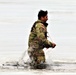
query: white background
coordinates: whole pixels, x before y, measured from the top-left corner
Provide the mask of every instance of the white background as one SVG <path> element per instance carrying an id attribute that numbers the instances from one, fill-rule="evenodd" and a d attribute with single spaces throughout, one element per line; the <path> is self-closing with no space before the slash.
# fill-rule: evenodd
<path id="1" fill-rule="evenodd" d="M 47 10 L 48 12 L 48 21 L 49 25 L 48 27 L 48 31 L 50 35 L 49 39 L 50 38 L 52 38 L 53 42 L 55 42 L 57 45 L 55 49 L 48 49 L 46 52 L 46 49 L 44 50 L 46 55 L 47 61 L 51 61 L 48 59 L 55 60 L 64 60 L 75 61 L 76 59 L 76 0 L 0 0 L 0 63 L 2 63 L 6 61 L 19 60 L 19 59 L 22 55 L 22 54 L 26 49 L 27 51 L 28 45 L 28 38 L 31 27 L 36 19 L 37 21 L 37 16 L 38 12 L 40 9 Z"/>

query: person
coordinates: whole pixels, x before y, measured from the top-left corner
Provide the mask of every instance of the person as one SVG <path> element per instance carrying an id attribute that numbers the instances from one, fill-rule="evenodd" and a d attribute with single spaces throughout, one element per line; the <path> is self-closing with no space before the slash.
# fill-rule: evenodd
<path id="1" fill-rule="evenodd" d="M 28 54 L 31 60 L 31 65 L 32 65 L 36 68 L 38 68 L 38 65 L 42 64 L 46 62 L 45 59 L 45 54 L 43 50 L 45 48 L 51 48 L 49 47 L 53 48 L 57 45 L 56 44 L 52 42 L 50 42 L 47 38 L 47 29 L 48 23 L 45 22 L 48 20 L 48 11 L 46 11 L 40 10 L 38 14 L 38 20 L 36 21 L 35 22 L 32 27 L 31 30 L 29 37 L 28 44 Z"/>

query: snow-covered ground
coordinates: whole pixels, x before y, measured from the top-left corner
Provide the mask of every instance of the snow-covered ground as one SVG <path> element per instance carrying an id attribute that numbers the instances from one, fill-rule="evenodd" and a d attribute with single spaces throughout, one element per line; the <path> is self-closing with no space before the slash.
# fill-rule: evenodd
<path id="1" fill-rule="evenodd" d="M 16 73 L 12 73 L 12 71 L 19 72 L 15 74 L 22 75 L 27 74 L 31 75 L 30 74 L 36 75 L 35 74 L 41 75 L 45 74 L 45 75 L 56 72 L 76 72 L 76 0 L 0 0 L 0 67 L 1 67 L 3 63 L 14 61 L 19 61 L 19 60 L 24 52 L 28 47 L 28 38 L 31 27 L 34 21 L 37 20 L 37 16 L 39 9 L 48 10 L 48 15 L 49 19 L 48 21 L 49 25 L 48 27 L 48 31 L 50 35 L 51 36 L 47 39 L 51 40 L 52 37 L 52 39 L 57 45 L 55 49 L 47 49 L 49 50 L 44 49 L 46 55 L 46 59 L 47 63 L 51 63 L 53 65 L 51 70 L 32 70 L 31 72 L 30 68 L 27 72 L 27 70 L 24 70 L 12 69 L 10 74 L 8 73 L 9 69 L 4 69 L 2 70 L 0 69 L 1 72 L 0 73 L 5 75 L 6 73 L 2 73 L 4 71 L 8 72 L 7 73 L 9 75 L 13 75 Z M 24 60 L 25 62 L 28 58 L 28 53 L 26 56 L 25 54 Z M 57 66 L 53 63 L 55 63 L 57 62 L 62 66 Z M 62 63 L 62 64 L 60 63 L 61 61 Z M 66 62 L 68 63 L 65 63 Z"/>

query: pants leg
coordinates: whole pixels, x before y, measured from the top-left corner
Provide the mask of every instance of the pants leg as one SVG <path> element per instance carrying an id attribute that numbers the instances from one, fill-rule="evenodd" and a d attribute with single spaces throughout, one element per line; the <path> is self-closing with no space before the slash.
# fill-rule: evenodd
<path id="1" fill-rule="evenodd" d="M 45 63 L 45 55 L 43 50 L 41 49 L 39 50 L 35 50 L 31 52 L 28 51 L 29 56 L 31 60 L 31 64 L 35 66 L 41 64 Z"/>

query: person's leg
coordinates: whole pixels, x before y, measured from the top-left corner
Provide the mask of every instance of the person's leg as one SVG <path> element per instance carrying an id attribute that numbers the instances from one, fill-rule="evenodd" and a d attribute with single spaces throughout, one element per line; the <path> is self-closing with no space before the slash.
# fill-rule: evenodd
<path id="1" fill-rule="evenodd" d="M 40 64 L 45 63 L 45 55 L 43 50 L 38 50 L 37 54 L 38 53 L 36 56 L 37 59 L 36 60 L 37 64 Z"/>
<path id="2" fill-rule="evenodd" d="M 39 54 L 35 57 L 37 58 L 35 62 L 37 63 L 35 67 L 35 68 L 39 69 L 43 69 L 46 68 L 45 61 L 45 55 L 43 50 L 39 50 L 38 53 Z"/>
<path id="3" fill-rule="evenodd" d="M 29 56 L 31 60 L 31 61 L 30 65 L 34 67 L 35 68 L 40 68 L 40 69 L 45 67 L 42 65 L 45 65 L 45 55 L 43 50 L 41 49 L 39 50 L 35 50 L 31 52 L 28 51 Z"/>

